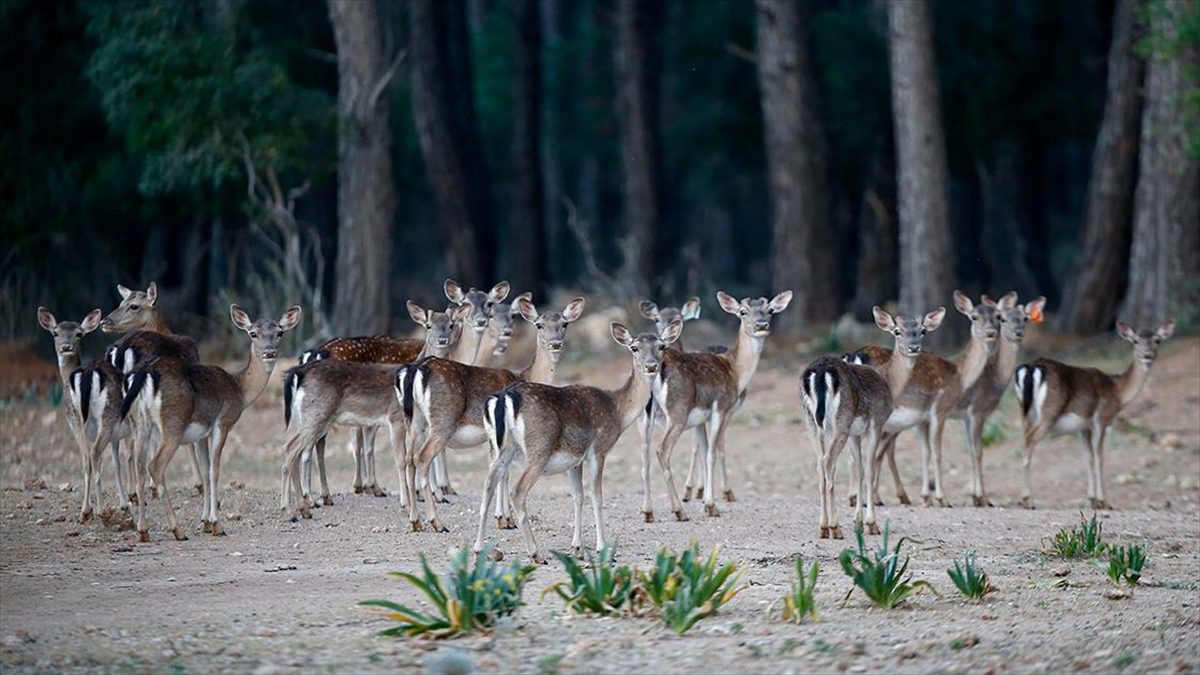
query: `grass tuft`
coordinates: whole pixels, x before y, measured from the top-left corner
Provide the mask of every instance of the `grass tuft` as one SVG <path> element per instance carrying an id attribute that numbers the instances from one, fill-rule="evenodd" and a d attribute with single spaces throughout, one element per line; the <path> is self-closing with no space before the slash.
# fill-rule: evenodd
<path id="1" fill-rule="evenodd" d="M 712 616 L 743 589 L 738 584 L 737 564 L 730 562 L 718 564 L 719 545 L 706 558 L 702 557 L 697 543 L 693 543 L 679 555 L 664 547 L 656 556 L 653 568 L 645 572 L 638 572 L 638 594 L 659 610 L 667 626 L 679 634 L 683 634 L 701 620 Z"/>
<path id="2" fill-rule="evenodd" d="M 1103 524 L 1099 521 L 1095 513 L 1090 519 L 1086 519 L 1081 512 L 1080 517 L 1081 521 L 1079 526 L 1069 529 L 1063 528 L 1054 534 L 1046 548 L 1047 553 L 1068 559 L 1101 557 L 1108 546 L 1103 542 L 1102 531 Z"/>
<path id="3" fill-rule="evenodd" d="M 634 586 L 634 572 L 628 567 L 614 565 L 615 547 L 607 546 L 600 552 L 599 559 L 589 552 L 587 570 L 571 555 L 556 551 L 552 553 L 563 565 L 568 575 L 568 580 L 549 587 L 543 594 L 553 592 L 565 601 L 567 608 L 576 613 L 583 614 L 614 615 L 630 611 Z"/>
<path id="4" fill-rule="evenodd" d="M 803 623 L 807 617 L 815 620 L 819 617 L 814 598 L 814 594 L 819 572 L 819 562 L 815 559 L 809 569 L 805 569 L 803 557 L 798 555 L 796 562 L 796 580 L 792 582 L 790 590 L 783 598 L 782 620 L 794 623 Z"/>
<path id="5" fill-rule="evenodd" d="M 971 600 L 978 600 L 996 589 L 990 584 L 987 574 L 980 569 L 976 563 L 976 551 L 968 551 L 962 561 L 954 560 L 954 568 L 946 570 L 948 575 L 957 589 L 966 597 Z"/>
<path id="6" fill-rule="evenodd" d="M 1130 587 L 1138 585 L 1142 570 L 1147 560 L 1145 548 L 1141 545 L 1134 544 L 1123 546 L 1114 546 L 1109 548 L 1109 560 L 1107 570 L 1107 574 L 1111 582 L 1115 585 L 1119 585 L 1123 582 Z"/>
<path id="7" fill-rule="evenodd" d="M 885 522 L 880 548 L 870 554 L 866 551 L 862 527 L 856 527 L 858 550 L 844 549 L 839 556 L 839 562 L 845 574 L 850 577 L 856 587 L 860 588 L 875 605 L 884 608 L 893 608 L 901 604 L 909 597 L 922 587 L 938 594 L 931 584 L 925 580 L 911 581 L 911 575 L 905 577 L 910 558 L 900 561 L 900 553 L 903 543 L 910 538 L 902 537 L 897 543 L 894 550 L 889 549 L 890 523 Z M 853 590 L 853 586 L 843 600 L 843 607 Z"/>

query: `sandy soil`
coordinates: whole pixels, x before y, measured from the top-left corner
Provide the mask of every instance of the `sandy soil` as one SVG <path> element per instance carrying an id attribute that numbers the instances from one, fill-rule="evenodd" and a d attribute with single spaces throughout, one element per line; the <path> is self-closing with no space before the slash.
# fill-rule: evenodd
<path id="1" fill-rule="evenodd" d="M 944 596 L 923 593 L 901 610 L 873 610 L 857 592 L 840 605 L 850 583 L 837 567 L 836 554 L 850 542 L 818 541 L 814 461 L 799 415 L 794 382 L 805 359 L 775 353 L 766 360 L 729 437 L 730 473 L 738 501 L 721 505 L 721 518 L 705 518 L 698 502 L 686 505 L 692 521 L 642 523 L 636 433 L 630 429 L 608 461 L 604 513 L 624 563 L 647 565 L 659 546 L 723 545 L 723 558 L 739 561 L 749 586 L 726 610 L 679 638 L 652 619 L 593 619 L 567 615 L 556 598 L 541 591 L 564 576 L 556 563 L 538 569 L 525 594 L 529 604 L 491 635 L 440 642 L 376 638 L 386 623 L 356 602 L 379 596 L 416 604 L 417 593 L 384 573 L 415 569 L 421 552 L 440 562 L 448 549 L 472 539 L 486 457 L 481 448 L 451 457 L 451 474 L 461 494 L 441 512 L 450 534 L 407 533 L 396 497 L 376 498 L 351 494 L 352 467 L 342 432 L 331 441 L 336 505 L 318 509 L 312 521 L 285 523 L 276 508 L 275 480 L 283 431 L 276 387 L 248 412 L 232 435 L 223 470 L 227 538 L 195 534 L 186 543 L 170 540 L 159 503 L 151 503 L 152 543 L 139 545 L 130 531 L 74 522 L 82 495 L 64 484 L 78 482 L 79 462 L 67 439 L 60 409 L 23 405 L 0 409 L 0 669 L 7 673 L 54 671 L 183 672 L 362 672 L 446 666 L 454 652 L 481 671 L 566 672 L 1057 671 L 1200 671 L 1200 339 L 1178 338 L 1164 350 L 1148 388 L 1109 437 L 1106 486 L 1116 510 L 1100 514 L 1109 540 L 1149 543 L 1151 555 L 1142 586 L 1127 599 L 1107 600 L 1108 581 L 1092 562 L 1063 562 L 1042 554 L 1043 538 L 1077 521 L 1086 501 L 1078 439 L 1064 437 L 1045 443 L 1035 457 L 1037 511 L 1015 507 L 1021 479 L 1019 433 L 1011 396 L 1002 407 L 1003 439 L 986 451 L 986 480 L 997 509 L 965 507 L 969 464 L 959 423 L 947 430 L 945 455 L 952 508 L 898 507 L 889 480 L 883 482 L 884 510 L 894 532 L 922 540 L 910 548 L 913 577 L 931 581 Z M 796 554 L 821 560 L 820 622 L 798 626 L 780 623 L 769 610 L 790 582 Z M 570 544 L 570 493 L 563 477 L 547 477 L 529 500 L 542 547 L 565 548 Z M 975 549 L 999 592 L 980 604 L 961 603 L 944 572 L 966 549 Z M 201 500 L 188 493 L 188 461 L 176 459 L 170 483 L 184 524 L 197 525 Z M 615 385 L 626 365 L 616 362 L 571 364 L 565 379 Z M 918 494 L 916 445 L 906 435 L 898 453 L 911 495 Z M 383 448 L 378 463 L 385 487 L 397 485 L 389 449 Z M 670 512 L 656 467 L 652 495 L 660 518 Z M 517 531 L 499 533 L 499 547 L 514 554 L 523 550 Z M 682 443 L 674 456 L 676 473 L 687 471 Z M 1120 368 L 1126 355 L 1114 351 L 1106 366 Z M 106 500 L 112 502 L 111 473 L 105 470 Z M 588 517 L 583 539 L 594 541 Z M 1068 588 L 1054 585 L 1065 570 Z"/>

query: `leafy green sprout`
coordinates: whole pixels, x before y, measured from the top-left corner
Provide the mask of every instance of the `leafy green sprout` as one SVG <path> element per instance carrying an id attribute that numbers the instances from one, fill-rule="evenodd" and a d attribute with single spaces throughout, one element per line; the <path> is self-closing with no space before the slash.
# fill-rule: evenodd
<path id="1" fill-rule="evenodd" d="M 875 605 L 884 608 L 893 608 L 901 604 L 921 588 L 927 588 L 937 596 L 937 591 L 929 582 L 922 580 L 912 581 L 911 575 L 906 576 L 909 560 L 907 556 L 901 563 L 900 552 L 904 542 L 912 539 L 903 536 L 897 543 L 894 549 L 889 549 L 890 523 L 885 521 L 880 548 L 870 553 L 866 551 L 862 527 L 856 526 L 857 551 L 849 548 L 844 549 L 839 556 L 839 562 L 845 574 L 850 577 L 854 584 L 843 599 L 842 606 L 857 586 Z"/>
<path id="2" fill-rule="evenodd" d="M 679 555 L 664 548 L 656 555 L 654 567 L 647 572 L 638 572 L 639 593 L 659 610 L 667 626 L 679 634 L 683 634 L 701 620 L 712 616 L 723 606 L 732 600 L 742 589 L 738 584 L 737 564 L 730 562 L 719 564 L 717 558 L 721 547 L 714 548 L 707 558 L 702 558 L 698 543 L 694 543 Z"/>
<path id="3" fill-rule="evenodd" d="M 1084 558 L 1094 558 L 1102 556 L 1107 548 L 1102 535 L 1103 524 L 1094 513 L 1091 519 L 1087 519 L 1080 513 L 1081 522 L 1079 526 L 1070 529 L 1062 528 L 1052 536 L 1045 552 L 1066 559 Z"/>
<path id="4" fill-rule="evenodd" d="M 1109 548 L 1109 559 L 1107 569 L 1107 574 L 1111 582 L 1115 585 L 1119 585 L 1123 582 L 1130 587 L 1138 585 L 1142 571 L 1147 559 L 1145 548 L 1140 545 L 1133 544 L 1122 546 L 1114 546 Z"/>
<path id="5" fill-rule="evenodd" d="M 615 566 L 615 547 L 607 546 L 600 551 L 598 559 L 589 552 L 587 570 L 571 555 L 556 551 L 552 553 L 563 565 L 568 575 L 568 580 L 549 587 L 543 594 L 553 592 L 565 601 L 569 610 L 581 614 L 615 615 L 631 610 L 635 579 L 635 574 L 628 566 Z"/>
<path id="6" fill-rule="evenodd" d="M 988 575 L 977 566 L 975 551 L 967 551 L 962 561 L 954 560 L 954 568 L 946 570 L 948 575 L 957 589 L 966 597 L 971 600 L 978 600 L 996 589 L 989 582 Z"/>
<path id="7" fill-rule="evenodd" d="M 814 560 L 806 571 L 803 556 L 798 556 L 796 562 L 796 579 L 792 582 L 789 592 L 783 597 L 782 620 L 794 623 L 802 623 L 807 617 L 815 620 L 819 617 L 814 598 L 815 589 L 819 573 L 819 561 Z"/>

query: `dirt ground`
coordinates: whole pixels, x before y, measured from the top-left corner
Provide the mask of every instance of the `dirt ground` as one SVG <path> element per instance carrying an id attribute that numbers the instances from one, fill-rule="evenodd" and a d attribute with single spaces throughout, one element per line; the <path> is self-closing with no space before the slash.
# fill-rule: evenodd
<path id="1" fill-rule="evenodd" d="M 1036 511 L 1016 507 L 1021 481 L 1019 430 L 1011 394 L 1001 408 L 1001 439 L 986 451 L 986 483 L 997 508 L 966 507 L 969 464 L 959 422 L 945 433 L 945 463 L 952 508 L 899 507 L 885 477 L 882 514 L 896 534 L 916 537 L 910 570 L 944 595 L 923 592 L 899 610 L 872 609 L 857 590 L 842 607 L 849 582 L 835 562 L 846 542 L 816 540 L 818 511 L 814 458 L 801 423 L 795 380 L 807 358 L 769 353 L 729 434 L 730 475 L 738 501 L 720 504 L 720 518 L 706 518 L 698 502 L 686 504 L 691 522 L 663 521 L 670 512 L 657 466 L 652 484 L 659 523 L 642 523 L 637 433 L 630 428 L 607 462 L 605 517 L 624 563 L 646 566 L 659 546 L 722 545 L 722 558 L 740 562 L 747 587 L 727 608 L 680 638 L 652 619 L 596 619 L 567 615 L 556 597 L 541 591 L 564 576 L 557 562 L 538 569 L 525 592 L 528 605 L 489 636 L 440 641 L 378 638 L 373 633 L 389 625 L 357 601 L 379 597 L 419 604 L 417 593 L 385 572 L 416 569 L 421 552 L 442 565 L 447 549 L 472 540 L 486 458 L 483 448 L 455 453 L 449 463 L 460 496 L 441 511 L 450 534 L 406 532 L 397 497 L 375 498 L 351 493 L 352 469 L 343 431 L 331 440 L 335 502 L 300 524 L 283 521 L 275 489 L 283 428 L 276 382 L 235 428 L 225 455 L 223 505 L 228 536 L 217 538 L 196 532 L 201 500 L 189 494 L 189 463 L 176 457 L 169 484 L 183 523 L 195 533 L 185 543 L 170 540 L 159 503 L 150 503 L 151 543 L 139 544 L 131 531 L 74 522 L 79 509 L 79 461 L 66 436 L 61 409 L 12 403 L 0 411 L 0 672 L 376 672 L 431 669 L 443 673 L 464 661 L 481 672 L 1008 672 L 1057 671 L 1200 672 L 1200 340 L 1189 336 L 1166 344 L 1147 389 L 1110 435 L 1106 457 L 1108 497 L 1117 510 L 1101 513 L 1108 540 L 1149 543 L 1151 556 L 1142 585 L 1128 599 L 1110 600 L 1103 570 L 1088 561 L 1064 562 L 1042 554 L 1043 540 L 1060 527 L 1073 525 L 1086 505 L 1079 439 L 1064 436 L 1043 444 L 1034 458 Z M 570 495 L 565 477 L 553 475 L 536 486 L 529 505 L 544 550 L 570 546 Z M 819 622 L 793 626 L 777 621 L 777 600 L 790 582 L 796 554 L 820 560 Z M 998 592 L 979 605 L 961 602 L 944 572 L 966 549 L 975 549 Z M 613 385 L 626 373 L 624 360 L 568 364 L 564 380 Z M 906 434 L 897 453 L 911 494 L 918 495 L 916 443 Z M 387 489 L 397 486 L 390 450 L 381 445 L 378 474 Z M 1112 370 L 1123 367 L 1128 355 L 1116 350 L 1086 357 Z M 524 551 L 517 531 L 499 532 L 499 547 L 513 556 Z M 682 442 L 672 464 L 679 475 L 687 470 Z M 115 501 L 105 466 L 106 503 Z M 584 542 L 595 541 L 587 516 Z M 838 493 L 845 494 L 845 457 Z M 853 515 L 841 506 L 843 525 Z"/>

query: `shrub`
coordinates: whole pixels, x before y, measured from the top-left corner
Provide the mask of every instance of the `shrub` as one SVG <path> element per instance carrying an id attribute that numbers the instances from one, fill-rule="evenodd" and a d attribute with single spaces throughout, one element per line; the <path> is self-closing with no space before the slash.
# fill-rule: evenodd
<path id="1" fill-rule="evenodd" d="M 600 553 L 599 558 L 589 553 L 588 564 L 589 569 L 585 570 L 572 556 L 556 551 L 552 552 L 562 563 L 569 577 L 568 581 L 558 583 L 546 589 L 546 593 L 554 592 L 565 601 L 568 608 L 577 613 L 590 613 L 604 615 L 618 614 L 629 610 L 634 588 L 634 573 L 629 567 L 614 565 L 615 549 L 607 545 Z"/>
<path id="2" fill-rule="evenodd" d="M 523 587 L 536 565 L 523 566 L 516 562 L 504 566 L 488 559 L 489 549 L 484 549 L 472 564 L 471 554 L 465 547 L 451 552 L 450 565 L 444 583 L 432 570 L 425 556 L 421 554 L 422 576 L 396 571 L 389 575 L 404 579 L 424 593 L 433 605 L 434 613 L 421 612 L 398 603 L 384 600 L 364 600 L 360 605 L 380 607 L 389 611 L 386 616 L 402 624 L 379 632 L 385 636 L 429 635 L 433 637 L 449 637 L 474 631 L 488 631 L 500 617 L 513 614 L 520 606 Z"/>
<path id="3" fill-rule="evenodd" d="M 921 587 L 927 588 L 936 594 L 936 590 L 925 580 L 912 581 L 910 576 L 905 576 L 909 562 L 908 556 L 900 563 L 900 550 L 907 537 L 900 538 L 893 551 L 888 547 L 890 523 L 885 523 L 880 548 L 871 554 L 867 553 L 861 525 L 856 528 L 858 550 L 844 549 L 839 556 L 839 562 L 846 575 L 850 577 L 855 586 L 859 587 L 875 605 L 885 608 L 893 608 L 902 603 Z M 843 605 L 853 591 L 853 586 L 843 600 Z"/>
<path id="4" fill-rule="evenodd" d="M 1089 558 L 1100 557 L 1106 549 L 1102 536 L 1102 524 L 1094 513 L 1090 520 L 1084 518 L 1082 512 L 1080 526 L 1069 529 L 1063 528 L 1054 534 L 1047 548 L 1048 553 L 1064 558 L 1070 559 L 1087 557 Z"/>
<path id="5" fill-rule="evenodd" d="M 699 621 L 714 614 L 742 589 L 737 586 L 736 563 L 718 564 L 719 545 L 706 558 L 702 560 L 698 544 L 694 543 L 678 555 L 664 548 L 656 556 L 654 567 L 648 572 L 638 572 L 639 594 L 658 609 L 667 625 L 677 633 L 683 634 Z"/>
<path id="6" fill-rule="evenodd" d="M 806 573 L 802 556 L 798 556 L 796 562 L 796 570 L 797 578 L 792 584 L 790 590 L 783 598 L 783 609 L 782 616 L 783 620 L 795 623 L 802 623 L 806 617 L 818 619 L 818 612 L 815 605 L 814 594 L 819 572 L 819 562 L 815 559 Z"/>
<path id="7" fill-rule="evenodd" d="M 977 600 L 995 590 L 990 583 L 987 575 L 976 565 L 976 551 L 968 551 L 962 561 L 955 560 L 953 569 L 947 569 L 948 575 L 957 589 L 966 597 L 971 600 Z"/>
<path id="8" fill-rule="evenodd" d="M 1144 547 L 1136 544 L 1109 548 L 1109 561 L 1107 572 L 1109 579 L 1115 585 L 1119 585 L 1123 581 L 1129 586 L 1136 586 L 1140 580 L 1141 572 L 1147 560 Z"/>

